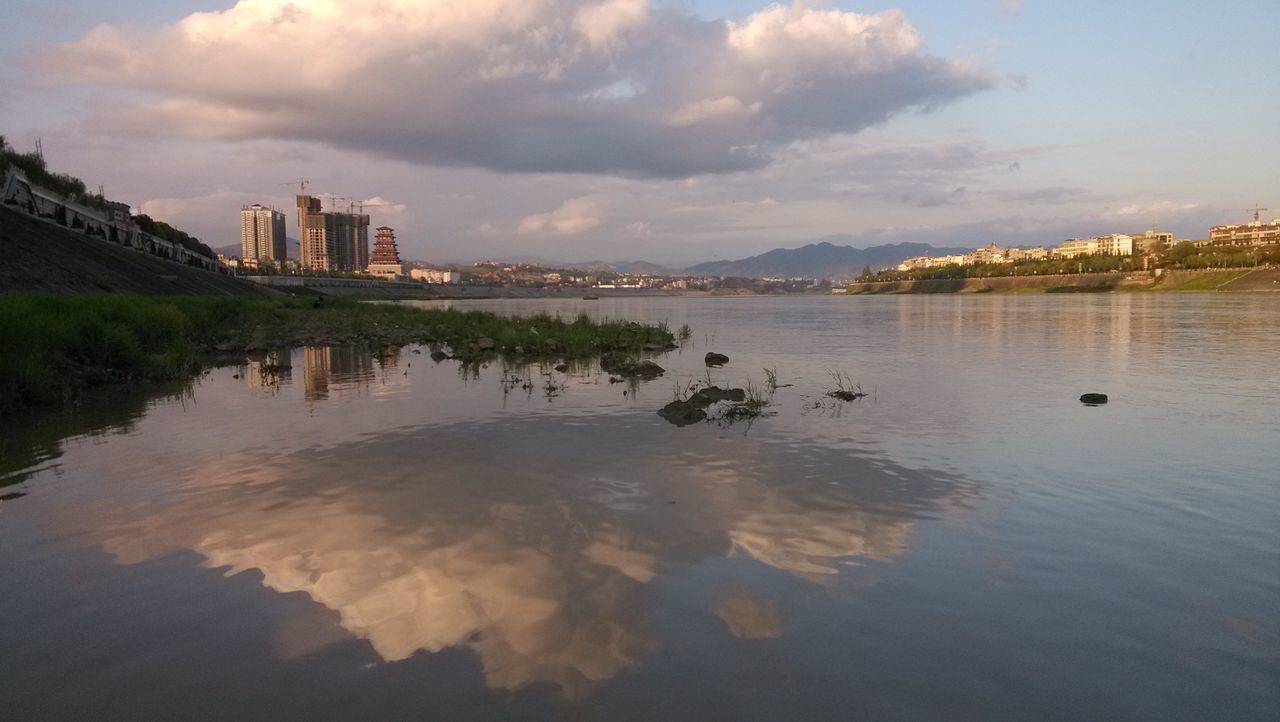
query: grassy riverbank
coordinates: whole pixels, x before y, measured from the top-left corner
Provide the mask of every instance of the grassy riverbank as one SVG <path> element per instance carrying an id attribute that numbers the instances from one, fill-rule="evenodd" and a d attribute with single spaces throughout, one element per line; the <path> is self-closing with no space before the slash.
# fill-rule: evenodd
<path id="1" fill-rule="evenodd" d="M 298 345 L 362 344 L 378 350 L 413 342 L 442 344 L 465 358 L 489 353 L 563 359 L 585 358 L 605 352 L 657 350 L 675 342 L 666 327 L 617 321 L 596 322 L 584 316 L 569 320 L 549 316 L 507 317 L 485 312 L 427 309 L 389 304 L 367 304 L 327 300 L 317 309 L 312 300 L 102 295 L 2 294 L 0 304 L 0 416 L 33 406 L 71 401 L 88 388 L 115 383 L 177 379 L 193 375 L 216 356 Z"/>

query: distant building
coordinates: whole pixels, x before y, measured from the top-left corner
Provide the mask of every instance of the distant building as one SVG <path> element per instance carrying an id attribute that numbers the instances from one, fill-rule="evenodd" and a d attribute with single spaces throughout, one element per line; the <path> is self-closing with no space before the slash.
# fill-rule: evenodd
<path id="1" fill-rule="evenodd" d="M 396 280 L 404 275 L 404 267 L 399 255 L 394 229 L 384 226 L 376 229 L 376 234 L 373 254 L 366 268 L 366 272 L 389 280 Z"/>
<path id="2" fill-rule="evenodd" d="M 1049 253 L 1048 249 L 1041 247 L 1034 247 L 1030 248 L 1010 248 L 1007 252 L 1008 262 L 1033 261 L 1044 260 L 1048 257 Z"/>
<path id="3" fill-rule="evenodd" d="M 279 264 L 283 262 L 287 256 L 285 216 L 273 208 L 259 204 L 242 207 L 241 214 L 241 257 L 245 266 L 255 267 L 264 262 Z"/>
<path id="4" fill-rule="evenodd" d="M 1055 257 L 1069 259 L 1089 255 L 1094 255 L 1098 253 L 1098 244 L 1097 239 L 1088 238 L 1086 239 L 1069 239 L 1052 250 Z"/>
<path id="5" fill-rule="evenodd" d="M 1059 258 L 1073 258 L 1089 255 L 1108 255 L 1113 256 L 1132 255 L 1134 251 L 1134 241 L 1132 237 L 1124 234 L 1111 234 L 1111 235 L 1069 240 L 1060 245 L 1052 251 L 1052 255 Z"/>
<path id="6" fill-rule="evenodd" d="M 1258 220 L 1246 224 L 1214 226 L 1210 228 L 1209 245 L 1258 246 L 1280 244 L 1280 219 L 1274 219 L 1269 223 L 1264 223 Z"/>
<path id="7" fill-rule="evenodd" d="M 1009 262 L 1009 250 L 1001 247 L 994 243 L 992 243 L 985 247 L 977 249 L 972 253 L 965 256 L 966 265 L 973 264 L 997 264 Z"/>
<path id="8" fill-rule="evenodd" d="M 1109 234 L 1111 235 L 1097 237 L 1099 244 L 1099 251 L 1100 255 L 1118 256 L 1133 255 L 1134 251 L 1134 238 L 1125 234 Z"/>
<path id="9" fill-rule="evenodd" d="M 1174 233 L 1151 230 L 1139 234 L 1132 234 L 1135 253 L 1149 255 L 1162 249 L 1166 250 L 1174 246 Z"/>
<path id="10" fill-rule="evenodd" d="M 308 270 L 333 271 L 364 271 L 369 262 L 368 237 L 369 216 L 365 214 L 345 213 L 335 211 L 324 212 L 320 199 L 307 195 L 297 195 L 299 218 L 299 240 L 301 245 L 302 267 Z"/>
<path id="11" fill-rule="evenodd" d="M 411 278 L 425 283 L 436 284 L 460 284 L 462 279 L 462 274 L 457 271 L 441 269 L 419 268 L 415 268 L 410 271 Z"/>
<path id="12" fill-rule="evenodd" d="M 906 271 L 922 269 L 944 267 L 952 265 L 962 266 L 966 264 L 966 256 L 962 255 L 950 255 L 946 256 L 931 257 L 925 256 L 909 258 L 898 266 L 898 271 Z"/>

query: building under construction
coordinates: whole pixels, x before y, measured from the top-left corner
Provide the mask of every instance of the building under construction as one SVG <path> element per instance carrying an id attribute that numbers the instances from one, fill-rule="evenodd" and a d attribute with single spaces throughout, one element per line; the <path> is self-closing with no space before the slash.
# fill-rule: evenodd
<path id="1" fill-rule="evenodd" d="M 368 234 L 369 216 L 363 213 L 339 212 L 334 209 L 323 211 L 321 199 L 308 195 L 302 194 L 297 196 L 299 219 L 299 240 L 301 248 L 301 265 L 306 270 L 363 272 L 369 261 Z"/>

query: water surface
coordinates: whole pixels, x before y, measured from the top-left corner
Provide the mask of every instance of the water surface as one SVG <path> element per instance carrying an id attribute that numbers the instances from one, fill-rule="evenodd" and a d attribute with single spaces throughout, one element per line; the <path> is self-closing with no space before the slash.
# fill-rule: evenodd
<path id="1" fill-rule="evenodd" d="M 694 336 L 679 350 L 657 358 L 669 374 L 651 383 L 613 384 L 588 363 L 571 368 L 435 365 L 419 346 L 380 358 L 349 348 L 289 349 L 147 399 L 111 399 L 84 412 L 4 428 L 0 525 L 0 647 L 5 719 L 141 718 L 740 719 L 1265 719 L 1280 709 L 1280 500 L 1275 463 L 1280 432 L 1280 297 L 1269 295 L 528 300 L 451 303 L 512 313 L 542 311 L 689 324 Z M 654 414 L 679 387 L 708 375 L 701 358 L 710 349 L 732 357 L 711 379 L 722 386 L 764 385 L 766 367 L 778 375 L 771 416 L 748 423 L 673 427 Z M 852 404 L 827 399 L 832 373 L 846 374 L 870 395 Z M 1110 405 L 1085 408 L 1076 398 L 1086 390 L 1110 393 Z"/>

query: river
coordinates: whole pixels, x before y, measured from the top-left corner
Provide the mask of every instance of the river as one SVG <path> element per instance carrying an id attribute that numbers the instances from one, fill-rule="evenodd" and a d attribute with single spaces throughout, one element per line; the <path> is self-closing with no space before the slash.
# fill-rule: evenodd
<path id="1" fill-rule="evenodd" d="M 1280 702 L 1280 294 L 984 296 L 948 296 L 446 301 L 441 304 L 514 313 L 545 311 L 690 325 L 692 335 L 679 350 L 655 358 L 668 374 L 652 382 L 614 384 L 592 367 L 462 368 L 415 346 L 378 358 L 352 349 L 300 348 L 209 373 L 189 385 L 120 398 L 0 431 L 0 660 L 3 719 L 983 719 L 1273 719 Z M 765 368 L 777 375 L 768 415 L 746 422 L 671 426 L 654 412 L 696 379 L 767 391 Z M 868 395 L 852 403 L 826 397 L 837 374 Z M 706 370 L 706 351 L 728 354 L 728 366 Z M 1106 406 L 1081 405 L 1083 392 L 1109 393 Z"/>

